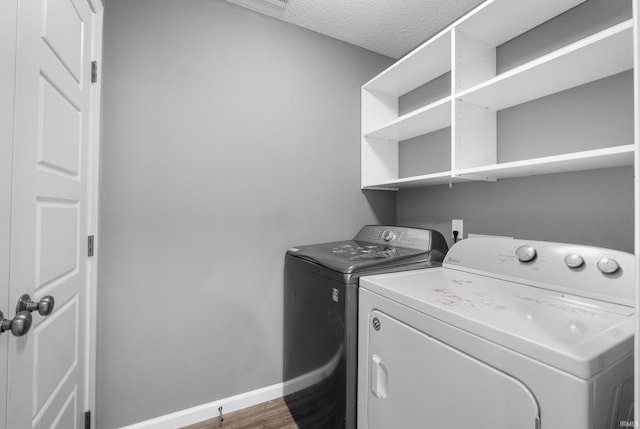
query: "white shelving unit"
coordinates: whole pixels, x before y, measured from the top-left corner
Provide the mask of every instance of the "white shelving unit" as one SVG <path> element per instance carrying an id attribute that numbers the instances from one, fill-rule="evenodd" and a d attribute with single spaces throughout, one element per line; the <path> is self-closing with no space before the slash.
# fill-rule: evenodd
<path id="1" fill-rule="evenodd" d="M 610 167 L 633 164 L 635 151 L 633 142 L 618 142 L 610 147 L 505 163 L 497 163 L 497 111 L 511 107 L 633 69 L 633 20 L 625 21 L 500 74 L 496 75 L 496 47 L 577 5 L 585 0 L 488 0 L 362 86 L 362 188 L 395 190 L 406 187 L 452 183 L 468 180 L 494 180 L 503 178 Z M 407 177 L 399 177 L 399 149 L 402 141 L 436 131 L 451 126 L 451 164 L 442 166 L 440 171 Z M 399 97 L 441 76 L 451 72 L 451 91 L 440 99 L 406 114 L 398 116 Z"/>

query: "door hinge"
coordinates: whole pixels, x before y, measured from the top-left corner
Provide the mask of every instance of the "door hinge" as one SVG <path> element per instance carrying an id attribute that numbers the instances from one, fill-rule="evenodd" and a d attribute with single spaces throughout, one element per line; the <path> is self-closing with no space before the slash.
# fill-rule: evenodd
<path id="1" fill-rule="evenodd" d="M 88 235 L 88 248 L 87 255 L 90 257 L 94 256 L 94 235 L 90 235 L 89 237 Z"/>
<path id="2" fill-rule="evenodd" d="M 84 414 L 84 428 L 87 429 L 91 429 L 91 411 L 86 411 Z"/>
<path id="3" fill-rule="evenodd" d="M 98 73 L 98 62 L 96 61 L 92 61 L 91 64 L 91 82 L 93 83 L 97 83 Z"/>

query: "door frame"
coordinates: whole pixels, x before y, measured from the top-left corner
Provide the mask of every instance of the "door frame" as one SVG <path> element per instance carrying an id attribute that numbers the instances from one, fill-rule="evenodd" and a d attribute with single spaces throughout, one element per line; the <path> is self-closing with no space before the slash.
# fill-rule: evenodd
<path id="1" fill-rule="evenodd" d="M 9 276 L 11 221 L 12 180 L 13 170 L 14 109 L 17 37 L 17 12 L 18 2 L 14 0 L 2 1 L 0 8 L 0 52 L 6 52 L 6 67 L 0 68 L 0 244 L 0 309 L 6 318 L 11 318 L 13 314 L 13 306 L 9 302 Z M 0 380 L 4 380 L 0 388 L 0 416 L 5 417 L 0 422 L 0 428 L 4 428 L 6 424 L 6 411 L 8 379 L 7 364 L 10 332 L 0 336 Z"/>
<path id="2" fill-rule="evenodd" d="M 85 411 L 90 411 L 91 427 L 95 427 L 97 348 L 97 280 L 99 253 L 99 201 L 100 185 L 101 129 L 102 64 L 104 7 L 103 0 L 87 0 L 94 14 L 94 33 L 92 39 L 93 60 L 97 62 L 97 82 L 91 85 L 91 101 L 90 138 L 88 146 L 87 173 L 87 193 L 86 197 L 87 205 L 87 234 L 95 237 L 93 245 L 93 256 L 86 259 L 87 263 L 86 271 L 88 288 L 87 293 L 87 320 L 86 345 L 87 373 L 84 377 L 86 384 Z"/>
<path id="3" fill-rule="evenodd" d="M 634 345 L 635 360 L 634 369 L 634 405 L 636 425 L 640 418 L 640 369 L 640 320 L 640 315 L 637 310 L 640 308 L 640 28 L 640 0 L 632 0 L 634 26 L 633 31 L 634 55 L 633 54 L 634 65 L 634 142 L 635 146 L 634 167 L 634 217 L 635 221 L 634 228 L 634 251 L 635 255 L 636 287 L 635 291 L 636 301 L 636 327 Z"/>

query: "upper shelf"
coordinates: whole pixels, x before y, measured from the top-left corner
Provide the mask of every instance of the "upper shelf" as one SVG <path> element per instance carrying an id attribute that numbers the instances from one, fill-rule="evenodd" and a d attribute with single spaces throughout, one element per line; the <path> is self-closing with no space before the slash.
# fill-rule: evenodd
<path id="1" fill-rule="evenodd" d="M 628 20 L 535 60 L 513 69 L 456 95 L 457 99 L 496 110 L 503 109 L 593 81 L 633 68 L 633 20 Z"/>
<path id="2" fill-rule="evenodd" d="M 457 22 L 452 25 L 458 29 L 496 47 L 513 38 L 584 2 L 585 0 L 496 0 L 485 2 Z"/>
<path id="3" fill-rule="evenodd" d="M 364 85 L 363 90 L 380 92 L 398 97 L 451 70 L 451 29 L 457 28 L 496 46 L 524 32 L 581 3 L 586 0 L 488 0 L 479 7 L 443 30 Z"/>
<path id="4" fill-rule="evenodd" d="M 423 45 L 398 61 L 379 75 L 364 85 L 363 89 L 370 91 L 376 91 L 398 97 L 441 75 L 451 71 L 451 35 L 450 31 L 444 31 L 432 38 Z"/>

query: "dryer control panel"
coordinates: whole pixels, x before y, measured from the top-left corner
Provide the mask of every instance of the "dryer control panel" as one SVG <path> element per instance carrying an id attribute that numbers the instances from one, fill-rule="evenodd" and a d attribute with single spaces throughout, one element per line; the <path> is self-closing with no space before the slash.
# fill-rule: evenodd
<path id="1" fill-rule="evenodd" d="M 549 242 L 512 239 L 479 237 L 460 241 L 451 248 L 443 263 L 444 267 L 498 278 L 547 289 L 619 304 L 634 306 L 635 298 L 635 267 L 633 254 L 610 249 L 589 246 Z"/>

